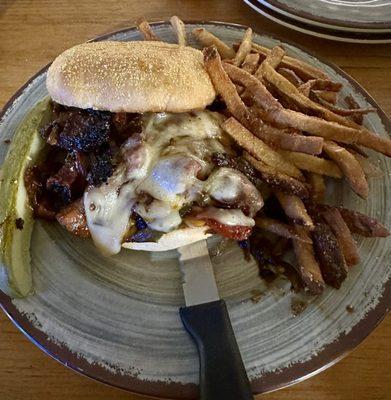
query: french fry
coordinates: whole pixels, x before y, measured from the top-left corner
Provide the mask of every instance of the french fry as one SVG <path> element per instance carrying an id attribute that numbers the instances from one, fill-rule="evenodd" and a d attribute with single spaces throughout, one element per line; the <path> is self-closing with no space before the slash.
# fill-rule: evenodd
<path id="1" fill-rule="evenodd" d="M 284 109 L 280 103 L 275 99 L 261 82 L 257 78 L 234 66 L 224 62 L 224 68 L 233 80 L 242 85 L 251 93 L 255 102 L 265 111 L 259 112 L 263 120 L 284 127 L 292 127 L 327 139 L 339 141 L 345 143 L 357 143 L 380 152 L 391 157 L 391 140 L 380 137 L 366 130 L 353 128 L 328 121 L 315 117 L 306 115 L 292 110 Z M 208 70 L 208 63 L 206 63 L 207 68 Z"/>
<path id="2" fill-rule="evenodd" d="M 379 167 L 374 164 L 366 157 L 361 154 L 350 148 L 346 148 L 354 157 L 360 165 L 365 175 L 368 179 L 371 178 L 376 178 L 383 177 L 384 173 Z"/>
<path id="3" fill-rule="evenodd" d="M 137 26 L 144 39 L 144 40 L 153 41 L 160 41 L 160 40 L 154 33 L 148 21 L 143 18 L 142 18 L 137 21 Z"/>
<path id="4" fill-rule="evenodd" d="M 312 198 L 315 202 L 323 202 L 324 200 L 325 195 L 326 191 L 326 186 L 325 181 L 322 175 L 315 173 L 310 172 L 309 174 L 308 172 L 308 181 L 310 185 L 310 191 Z"/>
<path id="5" fill-rule="evenodd" d="M 278 72 L 294 85 L 296 87 L 298 87 L 303 84 L 303 82 L 295 73 L 295 72 L 287 68 L 284 68 L 280 67 L 279 69 L 278 67 Z"/>
<path id="6" fill-rule="evenodd" d="M 339 289 L 342 283 L 347 278 L 347 268 L 341 248 L 335 236 L 328 225 L 321 223 L 317 223 L 314 230 L 312 232 L 313 246 L 316 258 L 319 264 L 324 282 L 333 287 Z"/>
<path id="7" fill-rule="evenodd" d="M 262 229 L 288 239 L 295 239 L 300 241 L 303 240 L 311 244 L 312 242 L 308 237 L 304 237 L 297 234 L 297 232 L 294 227 L 287 224 L 281 222 L 275 219 L 263 216 L 261 217 L 256 217 L 255 220 L 256 226 Z"/>
<path id="8" fill-rule="evenodd" d="M 257 78 L 262 80 L 263 76 L 263 71 L 261 67 L 263 62 L 267 61 L 272 68 L 275 69 L 278 67 L 282 60 L 285 54 L 284 50 L 280 47 L 279 46 L 275 46 L 270 52 L 267 56 L 266 58 L 261 64 L 258 69 L 254 74 Z"/>
<path id="9" fill-rule="evenodd" d="M 253 76 L 237 67 L 227 63 L 222 64 L 217 50 L 212 47 L 204 49 L 205 66 L 210 76 L 216 90 L 222 97 L 232 115 L 237 119 L 248 129 L 254 132 L 259 138 L 272 145 L 278 146 L 286 149 L 307 152 L 311 154 L 318 154 L 322 151 L 323 140 L 315 137 L 310 137 L 299 135 L 293 135 L 264 123 L 260 119 L 256 120 L 240 97 L 236 88 L 225 71 L 226 70 L 233 74 L 238 73 Z M 257 82 L 256 78 L 252 78 Z M 244 82 L 237 82 L 241 84 Z"/>
<path id="10" fill-rule="evenodd" d="M 173 16 L 170 18 L 170 22 L 177 36 L 177 40 L 179 45 L 182 46 L 186 46 L 186 34 L 185 25 L 181 19 L 177 16 Z"/>
<path id="11" fill-rule="evenodd" d="M 224 121 L 221 126 L 239 145 L 256 158 L 262 161 L 269 166 L 273 166 L 276 170 L 292 177 L 302 179 L 303 177 L 299 169 L 289 162 L 287 161 L 278 153 L 261 140 L 255 136 L 238 122 L 235 118 L 232 117 Z"/>
<path id="12" fill-rule="evenodd" d="M 323 141 L 310 136 L 297 135 L 293 135 L 287 132 L 264 123 L 260 120 L 256 121 L 247 113 L 241 103 L 236 99 L 234 94 L 228 100 L 232 105 L 230 109 L 231 113 L 243 124 L 263 140 L 272 145 L 294 151 L 298 151 L 313 154 L 318 154 L 322 151 Z M 256 87 L 252 89 L 258 96 L 262 96 L 261 92 L 256 90 L 259 82 L 254 76 L 239 68 L 227 63 L 222 63 L 223 67 L 233 81 L 248 88 L 255 84 Z M 271 95 L 264 87 L 264 101 L 268 101 L 271 107 L 282 107 Z M 233 90 L 225 87 L 220 82 L 219 89 L 215 89 L 224 96 L 223 94 Z M 216 65 L 206 65 L 208 71 L 213 69 L 218 70 L 217 62 Z M 216 75 L 215 71 L 211 71 L 210 74 Z M 216 77 L 216 82 L 223 80 Z M 226 82 L 226 86 L 230 85 Z M 235 104 L 232 103 L 235 99 Z"/>
<path id="13" fill-rule="evenodd" d="M 252 37 L 253 32 L 251 28 L 248 28 L 245 32 L 243 36 L 242 41 L 237 51 L 233 61 L 233 65 L 240 66 L 250 52 L 251 51 Z"/>
<path id="14" fill-rule="evenodd" d="M 375 219 L 361 213 L 341 207 L 337 207 L 337 208 L 348 227 L 351 232 L 356 233 L 362 236 L 367 237 L 386 237 L 390 235 L 390 232 L 385 226 Z M 325 207 L 324 205 L 321 207 Z"/>
<path id="15" fill-rule="evenodd" d="M 262 179 L 272 188 L 279 191 L 289 194 L 294 195 L 302 199 L 307 199 L 309 195 L 308 187 L 302 182 L 285 174 L 281 173 L 274 168 L 269 166 L 261 161 L 258 160 L 250 155 L 249 153 L 245 152 L 243 155 L 245 160 L 249 162 L 259 173 Z"/>
<path id="16" fill-rule="evenodd" d="M 204 57 L 205 67 L 211 79 L 217 93 L 220 94 L 226 104 L 229 111 L 240 121 L 249 121 L 251 117 L 249 110 L 242 100 L 237 92 L 236 88 L 224 70 L 222 66 L 221 60 L 216 48 L 212 46 L 204 49 Z"/>
<path id="17" fill-rule="evenodd" d="M 349 184 L 353 191 L 363 198 L 367 198 L 369 191 L 368 183 L 365 176 L 364 172 L 360 164 L 356 159 L 349 151 L 342 147 L 331 141 L 325 141 L 323 148 L 325 152 L 340 168 L 343 172 Z"/>
<path id="18" fill-rule="evenodd" d="M 356 100 L 354 99 L 352 95 L 349 95 L 344 98 L 344 99 L 348 107 L 352 109 L 359 109 L 360 107 Z M 357 114 L 359 115 L 353 115 L 352 118 L 358 125 L 362 125 L 363 123 L 363 115 Z"/>
<path id="19" fill-rule="evenodd" d="M 366 108 L 362 108 L 348 109 L 342 108 L 329 103 L 321 98 L 313 91 L 310 94 L 310 99 L 315 101 L 324 107 L 336 114 L 346 117 L 346 116 L 351 117 L 358 116 L 356 115 L 360 115 L 362 116 L 371 112 L 375 112 L 376 110 L 375 109 L 370 107 Z M 353 121 L 355 121 L 354 119 L 353 117 Z"/>
<path id="20" fill-rule="evenodd" d="M 235 51 L 210 32 L 203 28 L 197 28 L 193 30 L 193 35 L 206 47 L 215 46 L 217 50 L 223 59 L 233 59 L 235 56 Z"/>
<path id="21" fill-rule="evenodd" d="M 368 155 L 359 145 L 355 144 L 344 144 L 344 147 L 348 149 L 348 150 L 352 150 L 355 153 L 357 153 L 366 158 L 370 157 Z"/>
<path id="22" fill-rule="evenodd" d="M 283 157 L 291 162 L 295 165 L 300 169 L 322 175 L 330 176 L 334 178 L 342 178 L 343 174 L 339 166 L 334 162 L 323 158 L 317 157 L 307 154 L 295 152 L 291 152 L 283 150 L 277 150 Z"/>
<path id="23" fill-rule="evenodd" d="M 320 118 L 309 116 L 295 111 L 283 109 L 273 109 L 269 108 L 269 112 L 262 112 L 262 119 L 282 127 L 292 127 L 327 139 L 349 144 L 359 144 L 391 157 L 391 140 L 379 136 L 366 130 L 352 128 L 338 124 L 334 122 L 326 121 Z M 263 97 L 254 96 L 255 101 L 261 106 L 263 100 L 265 103 L 265 107 L 269 107 L 269 101 L 264 101 Z"/>
<path id="24" fill-rule="evenodd" d="M 324 90 L 313 90 L 313 93 L 317 95 L 317 99 L 321 99 L 325 101 L 334 105 L 335 105 L 337 101 L 338 93 Z"/>
<path id="25" fill-rule="evenodd" d="M 312 136 L 305 136 L 300 134 L 290 133 L 289 131 L 280 129 L 267 124 L 260 120 L 257 120 L 255 124 L 250 125 L 252 133 L 269 144 L 280 149 L 316 155 L 322 153 L 323 143 L 323 138 Z"/>
<path id="26" fill-rule="evenodd" d="M 276 190 L 275 194 L 285 213 L 293 222 L 295 224 L 304 226 L 311 230 L 315 227 L 312 220 L 308 213 L 302 200 L 296 196 L 288 195 L 288 194 L 277 191 Z"/>
<path id="27" fill-rule="evenodd" d="M 302 237 L 302 240 L 293 240 L 293 247 L 298 264 L 297 270 L 307 289 L 310 293 L 315 295 L 323 292 L 325 285 L 318 262 L 316 261 L 312 244 L 307 243 L 306 239 L 310 238 L 309 237 L 307 232 L 304 227 L 296 226 L 297 234 Z"/>
<path id="28" fill-rule="evenodd" d="M 360 260 L 356 243 L 355 242 L 348 227 L 342 217 L 338 209 L 334 208 L 330 208 L 322 212 L 322 216 L 333 232 L 337 239 L 339 243 L 347 265 L 352 266 L 358 264 Z"/>
<path id="29" fill-rule="evenodd" d="M 241 66 L 242 69 L 247 72 L 251 74 L 253 74 L 256 70 L 258 68 L 259 60 L 260 57 L 258 53 L 249 53 L 245 58 Z"/>
<path id="30" fill-rule="evenodd" d="M 281 67 L 283 67 L 292 70 L 302 79 L 306 81 L 310 79 L 320 78 L 321 79 L 329 79 L 327 74 L 321 70 L 305 62 L 285 55 L 281 63 Z M 263 46 L 253 43 L 252 48 L 254 51 L 258 52 L 266 57 L 269 55 L 271 50 Z"/>
<path id="31" fill-rule="evenodd" d="M 287 97 L 302 110 L 306 114 L 310 113 L 328 120 L 326 121 L 336 122 L 344 126 L 355 127 L 356 124 L 342 116 L 334 113 L 328 109 L 319 104 L 314 102 L 301 92 L 292 84 L 275 70 L 267 57 L 261 64 L 255 75 L 265 80 L 271 84 L 280 92 Z M 332 84 L 329 80 L 325 82 Z M 272 53 L 268 56 L 271 57 Z M 321 82 L 318 79 L 317 82 Z"/>
<path id="32" fill-rule="evenodd" d="M 338 92 L 341 90 L 343 85 L 341 83 L 335 82 L 329 80 L 321 79 L 311 79 L 298 87 L 298 91 L 299 91 L 308 97 L 309 97 L 309 95 L 310 91 L 315 90 L 327 91 Z"/>

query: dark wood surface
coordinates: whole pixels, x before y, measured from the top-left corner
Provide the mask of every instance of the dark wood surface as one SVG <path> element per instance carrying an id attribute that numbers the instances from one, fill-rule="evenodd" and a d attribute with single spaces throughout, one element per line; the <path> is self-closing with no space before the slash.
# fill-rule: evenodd
<path id="1" fill-rule="evenodd" d="M 335 63 L 351 75 L 370 92 L 387 114 L 391 115 L 391 45 L 362 45 L 344 44 L 310 37 L 286 29 L 259 16 L 240 1 L 172 0 L 129 1 L 119 0 L 94 1 L 90 0 L 0 0 L 0 108 L 4 105 L 11 95 L 32 75 L 68 47 L 107 32 L 133 25 L 136 18 L 144 16 L 151 20 L 163 20 L 174 14 L 188 20 L 219 20 L 240 23 L 252 26 L 255 30 L 273 33 L 307 47 Z M 79 400 L 122 399 L 136 400 L 142 397 L 123 392 L 103 385 L 76 374 L 51 359 L 26 339 L 1 312 L 0 317 L 0 400 L 14 400 L 75 399 Z M 352 353 L 336 365 L 308 380 L 286 389 L 262 396 L 266 400 L 304 400 L 308 399 L 325 400 L 385 400 L 391 398 L 391 359 L 389 351 L 391 340 L 391 318 L 387 317 L 385 321 Z"/>

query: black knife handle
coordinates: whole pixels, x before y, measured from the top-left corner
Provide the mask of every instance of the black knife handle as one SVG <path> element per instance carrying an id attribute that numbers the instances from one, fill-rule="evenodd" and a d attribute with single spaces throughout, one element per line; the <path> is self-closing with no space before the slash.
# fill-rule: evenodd
<path id="1" fill-rule="evenodd" d="M 180 315 L 183 323 L 186 329 L 192 337 L 196 344 L 198 349 L 200 362 L 200 400 L 248 400 L 253 399 L 251 388 L 236 340 L 231 324 L 224 299 L 198 305 L 180 308 Z"/>

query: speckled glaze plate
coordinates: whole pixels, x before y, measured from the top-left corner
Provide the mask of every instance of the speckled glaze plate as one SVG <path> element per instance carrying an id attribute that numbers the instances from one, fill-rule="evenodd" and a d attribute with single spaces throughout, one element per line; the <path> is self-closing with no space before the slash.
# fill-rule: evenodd
<path id="1" fill-rule="evenodd" d="M 367 29 L 353 27 L 349 28 L 335 25 L 330 25 L 295 15 L 273 6 L 267 1 L 253 0 L 242 0 L 255 11 L 261 15 L 279 24 L 291 29 L 316 37 L 329 40 L 354 43 L 369 44 L 391 43 L 391 29 L 384 28 L 382 29 Z"/>
<path id="2" fill-rule="evenodd" d="M 184 302 L 176 251 L 153 253 L 126 251 L 110 259 L 101 257 L 90 241 L 76 238 L 57 225 L 38 221 L 35 225 L 31 248 L 35 294 L 25 299 L 11 299 L 0 291 L 0 299 L 3 309 L 20 329 L 36 344 L 55 359 L 76 371 L 111 385 L 131 391 L 159 397 L 188 399 L 197 397 L 198 359 L 195 347 L 183 328 L 177 310 Z M 221 255 L 212 257 L 220 294 L 227 302 L 237 340 L 255 393 L 270 391 L 289 385 L 315 374 L 335 362 L 364 339 L 387 313 L 391 303 L 391 240 L 370 240 L 358 239 L 362 263 L 352 270 L 340 291 L 327 289 L 323 295 L 310 301 L 306 309 L 299 316 L 293 317 L 291 306 L 297 295 L 291 294 L 288 281 L 281 280 L 268 287 L 259 279 L 256 264 L 245 261 L 241 251 L 235 244 L 229 245 Z M 376 217 L 390 227 L 391 161 L 376 155 L 385 175 L 371 182 L 371 194 L 367 202 L 359 199 L 347 188 L 340 184 L 333 185 L 329 199 Z M 8 151 L 4 139 L 12 138 L 16 128 L 37 102 L 46 96 L 44 68 L 21 89 L 4 108 L 0 121 L 0 163 Z M 333 79 L 344 84 L 343 95 L 352 94 L 361 106 L 374 106 L 379 111 L 366 117 L 365 125 L 385 137 L 391 130 L 391 123 L 374 101 L 358 84 L 336 67 L 320 60 L 294 45 L 283 43 L 288 53 L 324 69 Z M 223 23 L 209 22 L 205 23 L 188 23 L 187 30 L 202 25 L 229 43 L 239 40 L 243 34 L 244 26 Z M 132 28 L 101 37 L 97 40 L 140 40 L 139 32 Z M 157 23 L 152 25 L 159 36 L 168 41 L 176 40 L 168 23 Z M 262 34 L 256 34 L 254 40 L 269 47 L 282 43 L 278 39 Z M 252 290 L 262 290 L 263 296 L 258 303 L 251 302 Z M 216 243 L 212 240 L 209 244 L 213 252 Z"/>
<path id="3" fill-rule="evenodd" d="M 369 32 L 384 31 L 391 32 L 391 0 L 313 0 L 309 1 L 305 0 L 256 0 L 260 3 L 273 10 L 298 20 L 314 24 L 314 25 L 344 30 L 360 30 Z"/>

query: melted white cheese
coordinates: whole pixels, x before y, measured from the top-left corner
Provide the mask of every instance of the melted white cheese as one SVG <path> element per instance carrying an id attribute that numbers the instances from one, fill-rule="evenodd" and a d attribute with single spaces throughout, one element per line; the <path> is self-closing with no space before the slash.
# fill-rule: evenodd
<path id="1" fill-rule="evenodd" d="M 255 225 L 254 219 L 248 217 L 239 209 L 224 209 L 212 207 L 207 207 L 202 213 L 198 214 L 198 218 L 212 219 L 224 225 L 233 226 L 249 226 L 251 227 Z"/>
<path id="2" fill-rule="evenodd" d="M 211 174 L 207 182 L 207 191 L 211 197 L 220 202 L 226 204 L 240 208 L 246 208 L 250 215 L 254 215 L 263 207 L 263 200 L 261 195 L 252 183 L 239 171 L 229 168 L 222 167 L 218 169 Z"/>
<path id="3" fill-rule="evenodd" d="M 218 114 L 207 111 L 190 113 L 170 114 L 165 113 L 145 114 L 143 134 L 133 136 L 126 141 L 121 148 L 121 162 L 115 173 L 106 184 L 88 189 L 84 196 L 84 203 L 89 230 L 96 245 L 106 255 L 117 254 L 120 250 L 123 239 L 129 228 L 130 215 L 135 211 L 142 216 L 150 228 L 163 232 L 175 230 L 183 222 L 178 210 L 183 206 L 198 199 L 210 190 L 211 195 L 217 200 L 236 201 L 243 191 L 252 194 L 243 197 L 252 204 L 249 211 L 252 216 L 262 205 L 262 199 L 256 189 L 245 176 L 229 168 L 224 168 L 206 180 L 214 168 L 211 157 L 214 152 L 224 152 L 224 147 L 220 142 L 222 134 L 220 126 L 222 117 Z M 220 210 L 215 213 L 215 219 L 224 224 L 252 226 L 255 221 L 245 216 L 241 210 Z"/>

